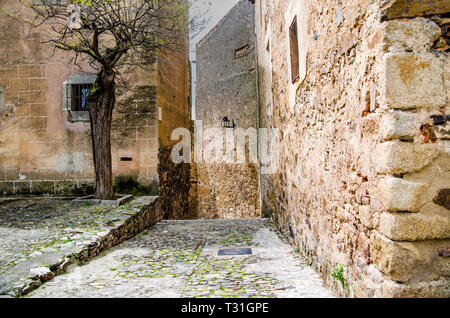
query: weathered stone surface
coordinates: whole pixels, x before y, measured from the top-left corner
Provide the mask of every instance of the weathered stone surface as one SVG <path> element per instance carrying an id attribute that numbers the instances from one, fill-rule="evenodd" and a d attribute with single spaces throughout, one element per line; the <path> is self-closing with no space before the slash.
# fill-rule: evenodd
<path id="1" fill-rule="evenodd" d="M 138 297 L 151 298 L 182 297 L 186 298 L 233 297 L 241 298 L 256 297 L 296 298 L 311 297 L 328 298 L 334 295 L 323 284 L 322 279 L 294 250 L 289 244 L 278 236 L 276 231 L 267 219 L 255 219 L 253 220 L 223 220 L 163 221 L 148 229 L 134 238 L 119 245 L 82 266 L 71 268 L 67 274 L 59 276 L 28 295 L 28 297 L 69 297 L 74 298 L 85 297 Z M 226 248 L 249 247 L 253 249 L 253 255 L 235 256 L 217 256 L 218 249 Z"/>
<path id="2" fill-rule="evenodd" d="M 386 101 L 389 106 L 394 109 L 437 108 L 446 104 L 446 96 L 443 83 L 443 61 L 439 58 L 430 53 L 426 54 L 412 53 L 403 52 L 401 53 L 389 53 L 384 56 L 385 65 L 384 69 L 385 73 L 385 83 Z"/>
<path id="3" fill-rule="evenodd" d="M 370 229 L 372 229 L 376 227 L 377 225 L 377 223 L 375 219 L 374 220 L 374 215 L 372 215 L 370 206 L 360 206 L 359 208 L 359 212 L 358 214 L 360 222 L 365 226 Z"/>
<path id="4" fill-rule="evenodd" d="M 432 242 L 427 241 L 423 242 L 394 242 L 375 231 L 371 234 L 370 241 L 370 251 L 371 259 L 381 272 L 386 275 L 392 280 L 404 283 L 415 283 L 434 280 L 439 278 L 441 274 L 438 255 L 437 251 L 439 247 L 442 247 L 449 244 L 449 240 L 444 240 Z"/>
<path id="5" fill-rule="evenodd" d="M 96 205 L 83 205 L 75 206 L 69 201 L 46 199 L 14 199 L 10 202 L 3 202 L 0 212 L 0 280 L 4 286 L 0 287 L 0 293 L 15 296 L 29 292 L 54 276 L 65 272 L 70 264 L 77 263 L 84 263 L 104 250 L 132 237 L 147 227 L 161 220 L 162 214 L 155 197 L 141 197 L 132 202 L 115 209 L 108 207 Z"/>
<path id="6" fill-rule="evenodd" d="M 56 162 L 55 169 L 59 172 L 77 173 L 80 174 L 84 173 L 88 167 L 88 162 L 87 162 L 85 154 L 81 152 L 72 152 L 74 153 L 61 154 Z"/>
<path id="7" fill-rule="evenodd" d="M 0 153 L 6 158 L 16 162 L 16 168 L 28 176 L 30 181 L 54 181 L 54 188 L 37 189 L 33 194 L 40 194 L 43 189 L 49 194 L 60 193 L 62 189 L 57 186 L 57 182 L 63 180 L 78 183 L 92 182 L 94 178 L 90 131 L 87 112 L 68 112 L 64 104 L 63 83 L 72 77 L 80 79 L 83 73 L 95 74 L 96 72 L 82 56 L 76 65 L 73 64 L 73 52 L 54 50 L 53 44 L 48 41 L 49 23 L 32 32 L 25 32 L 23 23 L 3 15 L 0 20 L 0 112 L 4 115 L 1 119 L 1 142 Z M 112 167 L 114 176 L 122 176 L 131 175 L 138 178 L 139 185 L 144 187 L 152 183 L 157 183 L 158 145 L 160 140 L 168 141 L 173 127 L 189 126 L 190 116 L 190 89 L 189 62 L 186 56 L 186 50 L 180 49 L 177 53 L 173 53 L 169 58 L 149 59 L 139 64 L 147 64 L 149 69 L 127 67 L 122 74 L 129 87 L 125 92 L 118 93 L 111 127 Z M 24 17 L 28 14 L 29 9 L 13 0 L 3 0 L 1 6 Z M 155 120 L 157 111 L 161 108 L 163 112 L 168 114 L 160 130 Z M 44 157 L 54 157 L 51 165 L 42 165 Z M 187 49 L 188 42 L 180 38 L 179 47 Z M 3 172 L 7 167 L 0 162 L 0 168 Z M 121 160 L 125 157 L 132 160 Z M 71 195 L 66 191 L 63 195 Z"/>
<path id="8" fill-rule="evenodd" d="M 450 297 L 450 292 L 449 281 L 448 277 L 442 277 L 442 278 L 428 282 L 424 282 L 415 284 L 406 285 L 402 284 L 398 284 L 392 281 L 386 280 L 383 284 L 383 288 L 384 292 L 383 296 L 393 298 L 446 298 Z"/>
<path id="9" fill-rule="evenodd" d="M 35 280 L 40 280 L 43 282 L 47 281 L 53 278 L 56 275 L 47 267 L 37 267 L 39 268 L 34 268 L 30 270 L 30 277 Z"/>
<path id="10" fill-rule="evenodd" d="M 432 162 L 432 160 L 444 151 L 442 147 L 438 144 L 420 144 L 408 142 L 392 141 L 388 141 L 377 145 L 375 150 L 372 155 L 372 162 L 375 164 L 377 173 L 396 174 L 410 173 L 420 170 Z"/>
<path id="11" fill-rule="evenodd" d="M 414 0 L 389 0 L 383 5 L 382 18 L 385 19 L 392 19 L 409 17 L 422 16 L 426 16 L 435 14 L 446 13 L 450 11 L 450 3 L 446 0 L 436 0 L 432 1 Z"/>
<path id="12" fill-rule="evenodd" d="M 423 204 L 422 200 L 422 196 L 428 185 L 426 184 L 416 183 L 393 177 L 381 178 L 377 183 L 378 194 L 382 200 L 384 205 L 389 212 L 402 211 L 417 212 Z"/>
<path id="13" fill-rule="evenodd" d="M 257 77 L 255 51 L 256 47 L 254 29 L 254 5 L 247 1 L 240 1 L 197 45 L 197 56 L 196 119 L 202 122 L 204 134 L 207 128 L 221 128 L 221 121 L 224 116 L 235 123 L 236 129 L 220 129 L 225 137 L 226 131 L 233 133 L 233 139 L 238 133 L 238 129 L 246 130 L 250 128 L 254 129 L 258 127 L 257 94 Z M 258 165 L 248 160 L 244 162 L 218 163 L 205 162 L 208 155 L 205 141 L 202 155 L 205 160 L 197 165 L 197 179 L 198 217 L 203 218 L 249 218 L 260 217 L 261 213 L 259 196 Z M 232 145 L 227 147 L 227 151 L 231 158 L 236 158 L 236 146 Z"/>
<path id="14" fill-rule="evenodd" d="M 405 112 L 401 111 L 396 111 L 384 115 L 381 121 L 380 125 L 380 129 L 384 140 L 401 139 L 410 139 L 419 134 L 421 124 L 417 117 L 414 113 Z"/>
<path id="15" fill-rule="evenodd" d="M 430 20 L 422 18 L 418 18 L 410 20 L 394 20 L 385 23 L 385 33 L 384 38 L 385 48 L 391 51 L 398 51 L 413 50 L 417 52 L 430 50 L 436 40 L 441 36 L 441 28 L 435 23 Z"/>
<path id="16" fill-rule="evenodd" d="M 279 168 L 274 175 L 260 175 L 263 214 L 271 216 L 287 237 L 302 249 L 318 270 L 328 273 L 339 263 L 349 272 L 349 292 L 344 291 L 330 279 L 326 281 L 342 294 L 360 297 L 382 297 L 393 294 L 389 292 L 402 285 L 390 276 L 409 281 L 402 295 L 417 295 L 417 288 L 422 288 L 423 293 L 438 294 L 442 286 L 434 284 L 434 278 L 446 271 L 437 269 L 437 249 L 418 252 L 413 248 L 398 247 L 396 242 L 385 236 L 386 243 L 379 253 L 369 247 L 369 238 L 374 231 L 384 232 L 392 238 L 420 239 L 427 238 L 425 242 L 409 243 L 421 250 L 427 244 L 434 247 L 447 239 L 433 239 L 446 233 L 435 216 L 444 217 L 445 209 L 431 202 L 439 189 L 448 188 L 445 181 L 448 173 L 444 152 L 448 152 L 444 135 L 437 132 L 438 127 L 433 126 L 431 115 L 447 113 L 450 79 L 446 54 L 433 48 L 437 41 L 445 41 L 436 23 L 441 26 L 445 16 L 421 18 L 416 15 L 428 15 L 430 7 L 443 1 L 384 1 L 376 2 L 363 0 L 343 1 L 339 7 L 324 0 L 304 1 L 308 16 L 306 77 L 295 92 L 293 108 L 289 88 L 293 80 L 289 78 L 290 58 L 290 40 L 286 33 L 293 20 L 286 19 L 288 7 L 298 0 L 273 0 L 268 2 L 255 1 L 260 109 L 260 126 L 266 128 L 276 127 L 280 132 Z M 391 187 L 392 193 L 387 192 L 388 200 L 378 198 L 377 179 L 397 175 L 416 184 L 430 184 L 420 196 L 421 187 Z M 431 219 L 389 220 L 383 201 L 389 202 L 390 208 L 415 210 Z M 372 253 L 392 267 L 379 273 L 373 285 L 368 274 L 372 260 Z M 413 19 L 384 20 L 379 17 L 388 14 L 393 17 L 395 12 L 409 15 Z M 425 281 L 421 286 L 411 283 L 415 278 Z M 393 283 L 384 288 L 385 280 Z M 419 8 L 420 2 L 429 9 Z M 424 226 L 413 233 L 422 222 Z"/>
<path id="17" fill-rule="evenodd" d="M 398 241 L 414 241 L 440 239 L 446 239 L 450 238 L 450 218 L 437 215 L 428 215 L 420 213 L 415 214 L 405 213 L 385 213 L 380 216 L 379 229 L 384 235 L 393 240 Z"/>
<path id="18" fill-rule="evenodd" d="M 446 91 L 447 100 L 450 101 L 450 56 L 448 55 L 444 57 L 444 83 Z"/>
<path id="19" fill-rule="evenodd" d="M 440 190 L 436 197 L 433 200 L 433 202 L 439 205 L 444 207 L 448 210 L 450 210 L 450 189 L 444 189 Z"/>

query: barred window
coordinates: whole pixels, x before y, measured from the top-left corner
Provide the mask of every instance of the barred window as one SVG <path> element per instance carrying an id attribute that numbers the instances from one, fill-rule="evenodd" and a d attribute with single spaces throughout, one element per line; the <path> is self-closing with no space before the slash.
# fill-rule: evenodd
<path id="1" fill-rule="evenodd" d="M 71 110 L 74 111 L 88 111 L 87 97 L 93 86 L 93 84 L 71 84 Z"/>
<path id="2" fill-rule="evenodd" d="M 68 121 L 72 122 L 81 121 L 89 121 L 89 111 L 87 99 L 90 92 L 91 92 L 96 76 L 97 75 L 85 73 L 83 74 L 79 74 L 69 75 L 68 79 L 63 85 L 63 110 L 67 112 L 67 117 Z"/>

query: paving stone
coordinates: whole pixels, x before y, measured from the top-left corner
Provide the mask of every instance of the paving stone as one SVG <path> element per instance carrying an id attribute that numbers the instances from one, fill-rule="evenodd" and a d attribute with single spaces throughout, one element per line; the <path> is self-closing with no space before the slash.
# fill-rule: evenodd
<path id="1" fill-rule="evenodd" d="M 120 214 L 111 207 L 88 204 L 73 206 L 70 201 L 66 200 L 47 198 L 29 198 L 13 200 L 3 200 L 0 204 L 0 294 L 7 294 L 13 296 L 29 291 L 39 285 L 35 281 L 41 282 L 51 279 L 54 275 L 64 271 L 71 263 L 71 259 L 82 260 L 97 255 L 105 246 L 105 239 L 109 240 L 108 246 L 114 245 L 123 240 L 125 234 L 129 238 L 128 232 L 140 232 L 137 228 L 129 228 L 141 226 L 143 222 L 131 222 L 124 234 L 112 238 L 108 236 L 112 231 L 124 224 L 127 219 L 134 217 L 143 218 L 142 214 L 137 213 L 142 209 L 136 209 L 137 206 L 145 207 L 150 205 L 156 197 L 142 197 L 120 208 L 124 211 L 133 211 L 133 215 L 127 214 L 111 228 L 102 225 L 109 220 L 116 219 Z M 85 256 L 77 256 L 82 252 L 88 252 Z M 87 249 L 91 244 L 93 248 Z"/>
<path id="2" fill-rule="evenodd" d="M 105 252 L 85 265 L 72 268 L 68 273 L 58 276 L 31 293 L 26 297 L 191 297 L 333 297 L 332 293 L 324 287 L 320 276 L 302 261 L 289 244 L 282 239 L 269 221 L 264 219 L 253 220 L 207 220 L 185 221 L 162 221 L 135 237 Z M 219 248 L 234 248 L 245 247 L 252 248 L 254 254 L 250 255 L 217 256 Z"/>

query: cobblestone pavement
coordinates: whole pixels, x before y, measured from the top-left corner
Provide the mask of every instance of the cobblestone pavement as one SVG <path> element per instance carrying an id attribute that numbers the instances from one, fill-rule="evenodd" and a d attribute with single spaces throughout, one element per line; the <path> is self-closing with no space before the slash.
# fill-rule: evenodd
<path id="1" fill-rule="evenodd" d="M 33 275 L 33 270 L 43 271 L 49 271 L 48 267 L 60 261 L 65 257 L 80 251 L 86 246 L 94 242 L 122 223 L 152 199 L 151 197 L 141 197 L 130 203 L 117 208 L 87 203 L 74 204 L 69 200 L 46 198 L 31 198 L 4 200 L 0 201 L 0 294 L 14 294 L 16 286 L 25 286 Z"/>
<path id="2" fill-rule="evenodd" d="M 58 276 L 31 293 L 26 297 L 299 297 L 332 297 L 332 293 L 322 285 L 322 280 L 318 274 L 304 263 L 288 244 L 281 239 L 268 220 L 207 220 L 185 221 L 162 221 L 135 237 L 103 253 L 85 265 L 70 268 L 68 273 Z M 253 255 L 231 256 L 218 256 L 218 248 L 252 247 Z"/>

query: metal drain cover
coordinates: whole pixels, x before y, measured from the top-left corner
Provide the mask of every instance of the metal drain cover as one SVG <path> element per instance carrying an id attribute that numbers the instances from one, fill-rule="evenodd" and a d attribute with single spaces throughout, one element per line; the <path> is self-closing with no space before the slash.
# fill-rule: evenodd
<path id="1" fill-rule="evenodd" d="M 248 255 L 252 254 L 252 249 L 250 248 L 227 248 L 223 249 L 219 249 L 218 251 L 218 255 Z"/>

